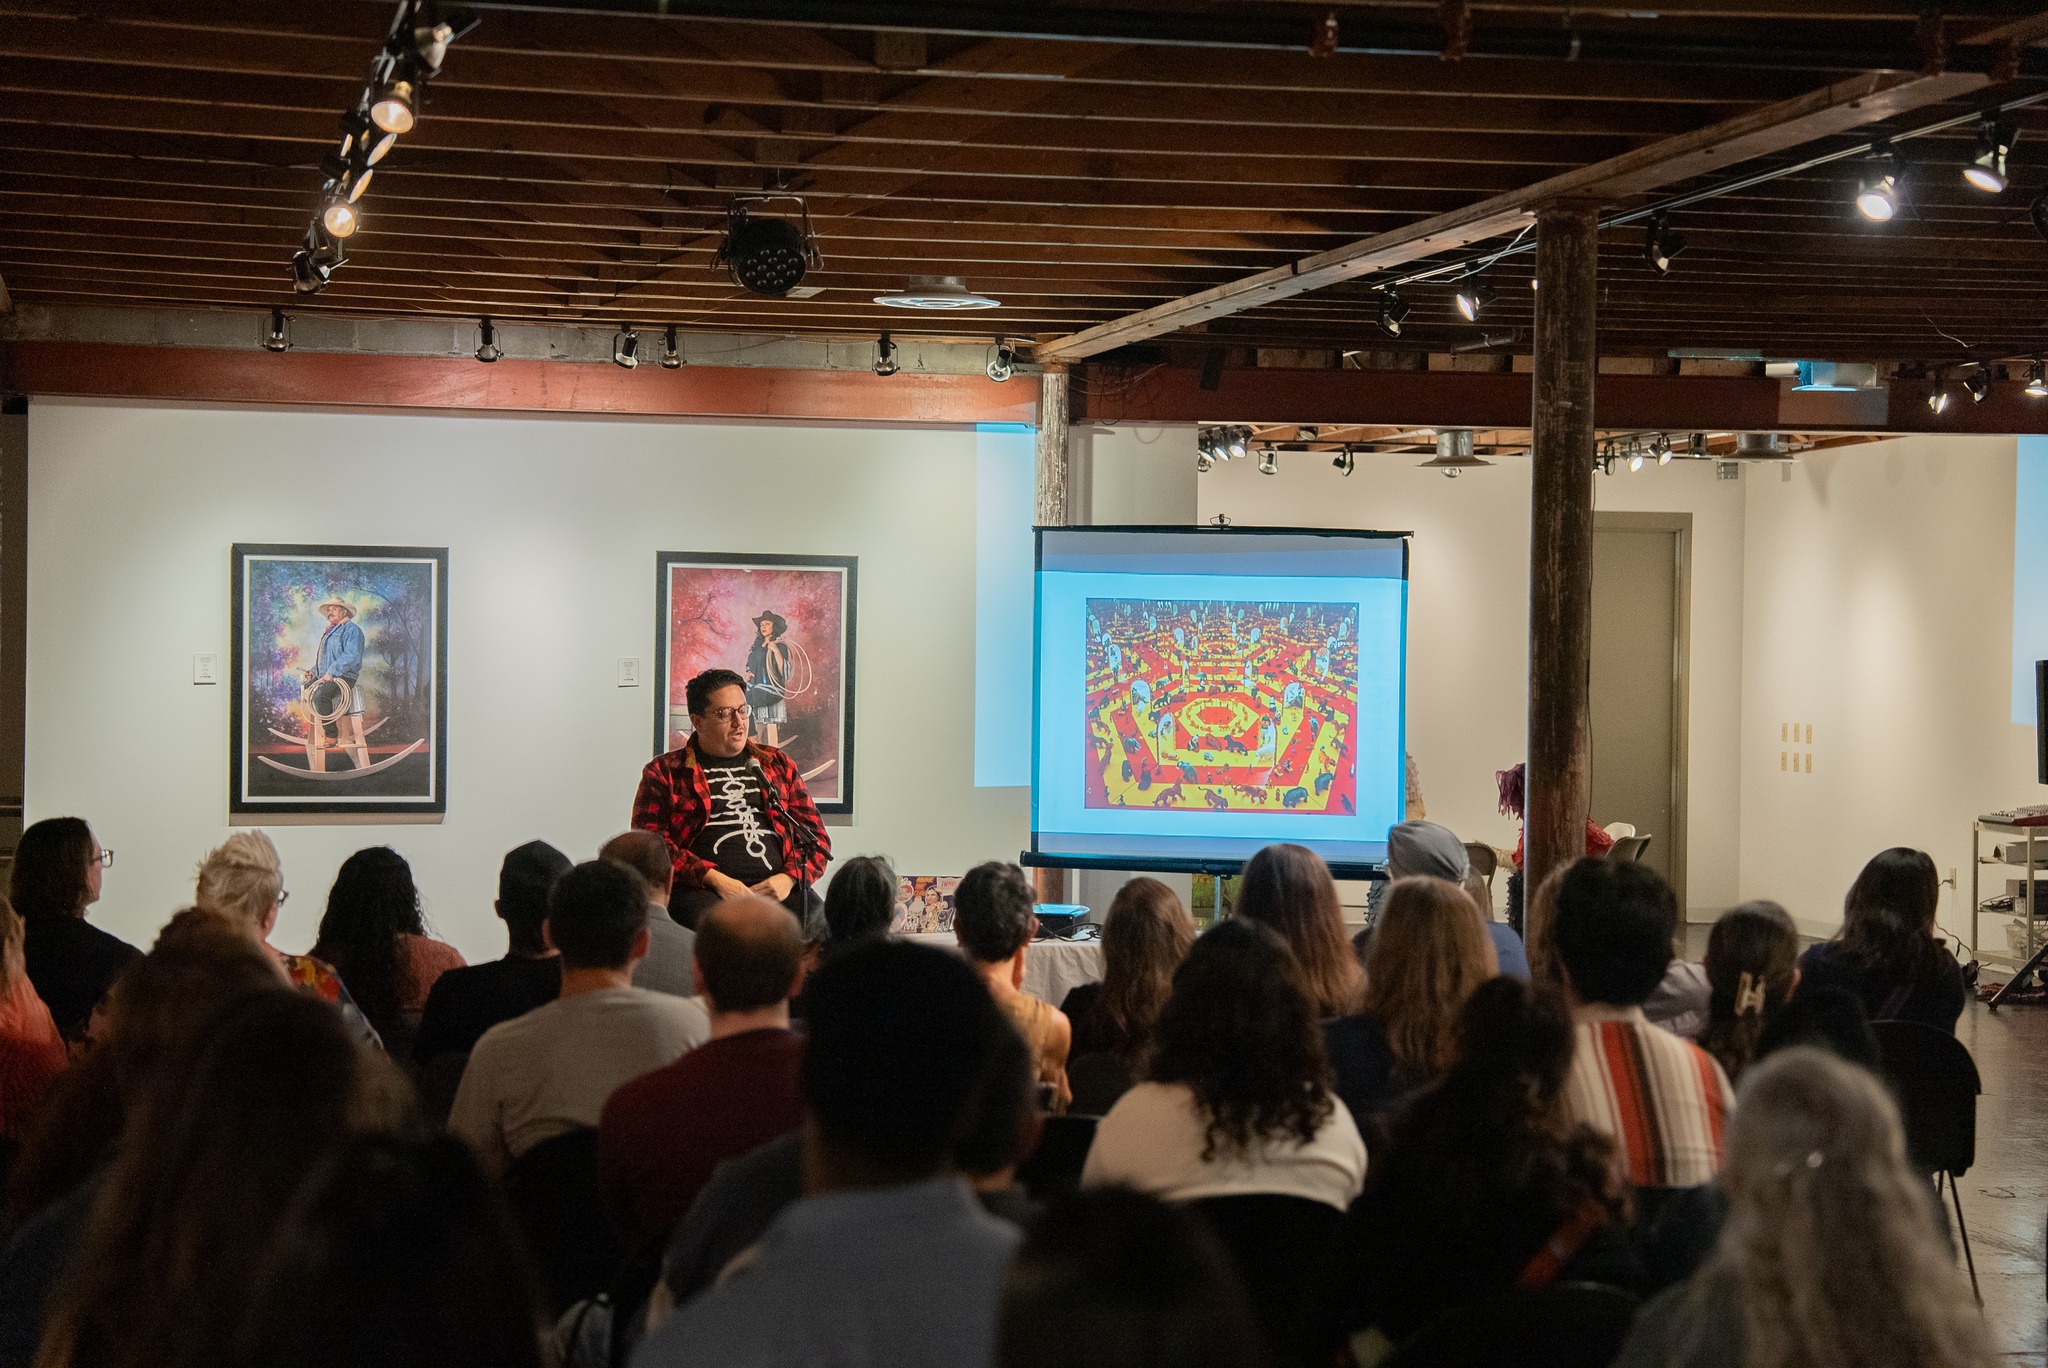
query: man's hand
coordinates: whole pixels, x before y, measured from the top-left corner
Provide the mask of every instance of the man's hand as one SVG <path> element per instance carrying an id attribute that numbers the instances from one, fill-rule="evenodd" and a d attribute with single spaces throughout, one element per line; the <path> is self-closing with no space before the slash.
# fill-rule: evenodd
<path id="1" fill-rule="evenodd" d="M 739 881 L 716 870 L 712 870 L 705 875 L 706 886 L 723 899 L 742 897 L 754 891 Z"/>
<path id="2" fill-rule="evenodd" d="M 786 900 L 794 886 L 794 880 L 787 873 L 777 873 L 755 885 L 750 891 L 778 902 Z"/>

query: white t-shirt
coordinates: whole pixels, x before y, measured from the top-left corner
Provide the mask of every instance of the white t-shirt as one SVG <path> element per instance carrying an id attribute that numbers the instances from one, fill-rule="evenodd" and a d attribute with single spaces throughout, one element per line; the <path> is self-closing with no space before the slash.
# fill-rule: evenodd
<path id="1" fill-rule="evenodd" d="M 1207 1123 L 1187 1085 L 1145 1082 L 1127 1091 L 1100 1121 L 1081 1176 L 1084 1187 L 1124 1185 L 1173 1201 L 1255 1194 L 1295 1195 L 1346 1209 L 1362 1188 L 1367 1164 L 1365 1145 L 1345 1103 L 1333 1097 L 1333 1113 L 1307 1145 L 1289 1137 L 1259 1139 L 1247 1154 L 1223 1147 L 1212 1160 L 1203 1160 Z"/>
<path id="2" fill-rule="evenodd" d="M 699 1001 L 638 988 L 608 988 L 560 999 L 493 1027 L 480 1038 L 465 1067 L 448 1121 L 448 1131 L 469 1143 L 492 1175 L 502 1174 L 514 1159 L 539 1142 L 578 1127 L 596 1127 L 604 1102 L 619 1085 L 669 1063 L 709 1039 L 709 1018 Z"/>

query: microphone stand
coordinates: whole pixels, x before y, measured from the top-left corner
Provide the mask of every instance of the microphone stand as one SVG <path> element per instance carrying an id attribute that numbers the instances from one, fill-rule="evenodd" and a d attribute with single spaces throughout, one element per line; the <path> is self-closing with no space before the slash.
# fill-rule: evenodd
<path id="1" fill-rule="evenodd" d="M 756 759 L 753 764 L 760 776 L 764 802 L 783 817 L 783 825 L 797 846 L 799 869 L 796 886 L 801 895 L 799 920 L 808 935 L 812 881 L 808 873 L 809 864 L 818 849 L 816 839 L 806 825 L 796 820 L 790 812 L 779 791 Z"/>

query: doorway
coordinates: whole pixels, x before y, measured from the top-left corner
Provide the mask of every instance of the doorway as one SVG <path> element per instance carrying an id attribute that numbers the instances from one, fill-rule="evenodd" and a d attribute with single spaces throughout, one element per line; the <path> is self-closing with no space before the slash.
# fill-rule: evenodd
<path id="1" fill-rule="evenodd" d="M 1626 821 L 1651 839 L 1642 859 L 1663 874 L 1678 893 L 1682 916 L 1686 903 L 1686 771 L 1689 575 L 1691 514 L 1671 513 L 1598 512 L 1595 519 L 1590 692 L 1590 812 L 1600 825 Z"/>

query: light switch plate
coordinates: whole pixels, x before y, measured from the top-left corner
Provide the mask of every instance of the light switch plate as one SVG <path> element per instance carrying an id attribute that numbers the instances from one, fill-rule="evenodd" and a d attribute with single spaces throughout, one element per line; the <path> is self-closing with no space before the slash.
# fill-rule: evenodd
<path id="1" fill-rule="evenodd" d="M 212 685 L 219 683 L 219 653 L 196 653 L 193 658 L 193 685 Z"/>
<path id="2" fill-rule="evenodd" d="M 618 661 L 617 685 L 622 688 L 638 687 L 640 683 L 641 662 L 639 658 L 621 657 Z"/>

